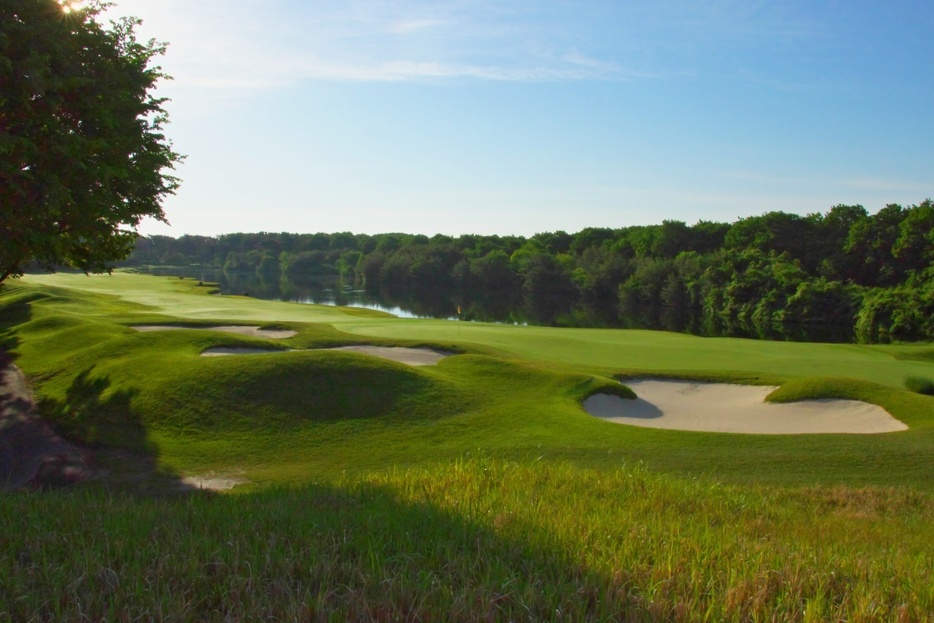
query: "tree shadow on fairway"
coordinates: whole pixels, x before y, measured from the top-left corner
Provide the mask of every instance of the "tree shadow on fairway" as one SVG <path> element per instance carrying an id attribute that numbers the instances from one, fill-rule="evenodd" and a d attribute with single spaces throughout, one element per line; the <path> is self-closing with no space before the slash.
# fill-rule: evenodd
<path id="1" fill-rule="evenodd" d="M 191 486 L 184 485 L 177 474 L 171 473 L 159 465 L 157 447 L 149 439 L 147 429 L 132 408 L 132 400 L 139 392 L 134 388 L 114 390 L 108 376 L 94 376 L 93 366 L 76 375 L 61 399 L 45 397 L 38 400 L 38 410 L 54 427 L 55 431 L 79 449 L 86 459 L 89 469 L 83 480 L 101 483 L 109 488 L 131 493 L 145 494 L 191 490 Z"/>
<path id="2" fill-rule="evenodd" d="M 62 434 L 71 440 L 89 446 L 109 445 L 137 450 L 148 450 L 146 429 L 134 415 L 131 408 L 131 401 L 138 391 L 134 389 L 122 389 L 109 391 L 112 382 L 105 376 L 93 376 L 93 366 L 79 373 L 65 392 L 63 401 L 52 398 L 40 398 L 39 403 L 40 411 L 48 417 Z"/>
<path id="3" fill-rule="evenodd" d="M 3 296 L 5 290 L 0 290 L 0 358 L 4 351 L 12 354 L 21 343 L 19 338 L 11 329 L 32 320 L 32 312 L 29 304 L 32 299 L 28 297 L 20 297 L 11 303 L 5 304 Z"/>
<path id="4" fill-rule="evenodd" d="M 55 584 L 56 576 L 43 568 L 30 571 L 30 595 L 57 594 L 76 612 L 47 610 L 59 605 L 48 600 L 10 604 L 12 619 L 47 616 L 65 618 L 83 616 L 95 619 L 125 613 L 159 611 L 167 620 L 464 621 L 630 620 L 648 603 L 627 575 L 607 579 L 592 571 L 547 535 L 526 533 L 527 526 L 504 525 L 504 519 L 468 508 L 444 509 L 431 499 L 403 498 L 394 486 L 360 483 L 340 486 L 314 485 L 237 495 L 187 498 L 184 502 L 143 500 L 117 496 L 100 500 L 106 506 L 108 534 L 93 526 L 74 547 L 61 549 L 52 538 L 28 535 L 31 559 L 52 561 L 66 575 L 100 567 L 118 575 L 123 580 L 104 596 L 93 582 L 72 582 L 67 588 Z M 156 591 L 138 591 L 138 581 L 151 577 L 172 578 Z M 103 540 L 120 545 L 112 551 L 82 547 L 83 540 Z M 46 533 L 56 533 L 55 519 L 47 521 Z"/>

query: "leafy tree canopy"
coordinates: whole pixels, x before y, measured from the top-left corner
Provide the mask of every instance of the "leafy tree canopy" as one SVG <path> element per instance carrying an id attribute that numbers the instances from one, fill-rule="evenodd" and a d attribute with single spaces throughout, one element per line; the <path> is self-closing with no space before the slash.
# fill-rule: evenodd
<path id="1" fill-rule="evenodd" d="M 141 22 L 127 17 L 104 26 L 98 19 L 107 5 L 97 0 L 72 7 L 67 0 L 4 0 L 0 5 L 0 240 L 0 281 L 22 274 L 23 267 L 32 260 L 48 268 L 64 264 L 89 272 L 107 271 L 111 263 L 129 255 L 138 236 L 137 227 L 145 216 L 165 221 L 160 201 L 176 189 L 179 180 L 168 173 L 181 159 L 162 132 L 167 119 L 162 100 L 151 94 L 158 79 L 166 77 L 151 61 L 164 52 L 164 46 L 153 41 L 139 43 L 133 29 Z"/>

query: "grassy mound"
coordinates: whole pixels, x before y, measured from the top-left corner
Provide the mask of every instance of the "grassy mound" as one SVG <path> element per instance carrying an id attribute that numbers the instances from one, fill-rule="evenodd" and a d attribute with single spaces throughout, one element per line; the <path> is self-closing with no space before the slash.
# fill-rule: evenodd
<path id="1" fill-rule="evenodd" d="M 904 381 L 905 388 L 916 393 L 930 396 L 934 396 L 934 380 L 928 378 L 916 376 L 907 376 Z"/>
<path id="2" fill-rule="evenodd" d="M 837 399 L 862 401 L 881 406 L 894 417 L 916 430 L 934 430 L 934 414 L 928 400 L 920 395 L 869 382 L 839 377 L 812 377 L 801 379 L 791 379 L 767 396 L 766 400 L 772 402 L 791 402 L 800 400 L 833 398 Z"/>
<path id="3" fill-rule="evenodd" d="M 171 375 L 162 375 L 151 383 L 137 404 L 146 421 L 160 428 L 206 432 L 240 431 L 264 429 L 285 430 L 307 423 L 350 419 L 391 417 L 409 419 L 440 417 L 457 411 L 458 391 L 449 384 L 410 367 L 376 358 L 338 352 L 290 352 L 278 354 L 222 357 L 186 362 L 175 369 Z"/>
<path id="4" fill-rule="evenodd" d="M 901 352 L 896 352 L 894 356 L 898 359 L 913 361 L 928 362 L 934 362 L 934 349 L 922 348 L 917 347 Z"/>

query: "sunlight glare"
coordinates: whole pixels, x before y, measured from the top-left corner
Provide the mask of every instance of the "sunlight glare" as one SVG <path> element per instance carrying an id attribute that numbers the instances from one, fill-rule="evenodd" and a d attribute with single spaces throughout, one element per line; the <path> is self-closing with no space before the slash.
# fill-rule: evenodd
<path id="1" fill-rule="evenodd" d="M 62 12 L 67 15 L 76 12 L 84 10 L 89 7 L 89 2 L 86 0 L 59 0 Z"/>

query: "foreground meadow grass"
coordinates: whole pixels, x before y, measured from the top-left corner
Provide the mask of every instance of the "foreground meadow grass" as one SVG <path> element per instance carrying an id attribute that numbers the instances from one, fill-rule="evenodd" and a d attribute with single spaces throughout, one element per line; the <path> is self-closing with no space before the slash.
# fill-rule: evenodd
<path id="1" fill-rule="evenodd" d="M 71 492 L 0 496 L 0 605 L 0 620 L 365 620 L 928 621 L 934 608 L 934 399 L 902 388 L 905 375 L 934 376 L 930 345 L 872 347 L 701 339 L 666 333 L 535 328 L 464 323 L 459 340 L 454 322 L 398 320 L 376 313 L 213 296 L 191 281 L 118 273 L 113 278 L 66 275 L 30 277 L 0 292 L 0 343 L 32 380 L 43 414 L 71 438 L 131 455 L 99 453 L 114 476 L 132 467 L 125 456 L 149 457 L 169 480 L 178 475 L 234 475 L 248 482 L 227 495 L 143 495 L 139 481 L 113 477 Z M 881 404 L 910 429 L 882 435 L 737 435 L 656 430 L 615 425 L 589 417 L 579 403 L 594 391 L 626 392 L 615 379 L 644 373 L 780 385 L 774 400 L 840 396 Z M 361 355 L 307 349 L 362 342 L 430 346 L 459 353 L 435 366 L 417 369 Z M 202 330 L 138 333 L 128 325 L 163 322 L 193 325 L 248 323 L 296 329 L 290 340 L 269 340 Z M 303 350 L 241 357 L 201 358 L 200 352 L 221 345 Z"/>
<path id="2" fill-rule="evenodd" d="M 518 464 L 476 456 L 441 466 L 386 471 L 327 483 L 237 495 L 144 499 L 86 491 L 0 500 L 0 517 L 7 528 L 0 541 L 0 620 L 324 620 L 427 621 L 927 621 L 934 610 L 934 574 L 930 533 L 934 508 L 929 497 L 895 490 L 797 489 L 726 487 L 707 480 L 655 475 L 640 467 L 593 471 L 559 463 Z"/>

